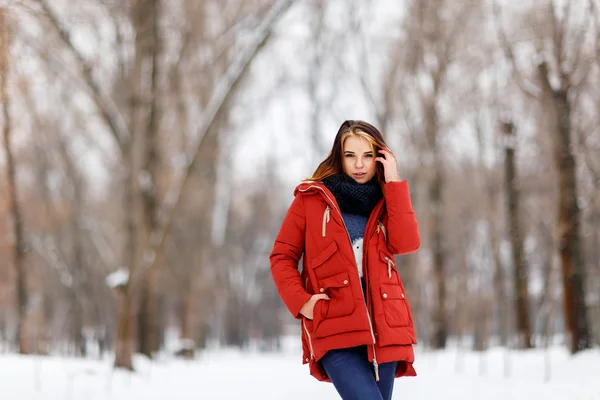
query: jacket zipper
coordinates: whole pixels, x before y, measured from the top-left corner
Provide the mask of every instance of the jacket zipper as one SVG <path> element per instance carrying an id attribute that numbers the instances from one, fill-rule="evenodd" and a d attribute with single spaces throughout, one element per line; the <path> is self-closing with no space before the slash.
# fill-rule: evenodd
<path id="1" fill-rule="evenodd" d="M 308 340 L 309 344 L 311 360 L 312 358 L 314 361 L 314 352 L 312 343 L 311 336 L 306 326 L 306 318 L 303 318 L 302 321 L 303 327 L 307 335 Z M 307 276 L 305 286 L 305 290 L 308 290 L 308 278 Z"/>
<path id="2" fill-rule="evenodd" d="M 366 296 L 361 283 L 361 292 L 363 293 L 363 297 L 365 301 L 365 307 L 367 315 L 368 321 L 373 343 L 372 342 L 373 356 L 373 364 L 376 380 L 379 381 L 379 376 L 378 365 L 376 357 L 375 346 L 376 340 L 373 327 L 372 322 L 370 315 L 369 310 L 366 304 Z M 332 200 L 325 191 L 321 188 L 317 186 L 310 186 L 305 189 L 299 189 L 299 191 L 304 192 L 311 188 L 315 188 L 321 191 L 329 201 L 334 207 L 340 216 L 349 240 L 349 243 L 352 250 L 352 242 L 343 218 L 343 216 L 337 208 Z M 357 268 L 356 270 L 360 283 L 360 276 Z M 327 210 L 326 208 L 326 213 L 328 214 L 329 205 Z M 325 220 L 325 214 L 324 216 L 324 222 Z M 325 232 L 325 229 L 322 230 Z M 310 344 L 310 338 L 309 341 Z"/>

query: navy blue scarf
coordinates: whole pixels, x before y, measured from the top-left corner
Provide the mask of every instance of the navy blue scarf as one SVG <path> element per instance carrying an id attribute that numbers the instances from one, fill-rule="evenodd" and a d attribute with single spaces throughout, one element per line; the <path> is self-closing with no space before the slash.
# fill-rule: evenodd
<path id="1" fill-rule="evenodd" d="M 344 173 L 340 173 L 323 179 L 323 184 L 333 193 L 342 212 L 361 215 L 368 217 L 377 203 L 383 196 L 381 188 L 376 177 L 375 177 L 368 182 L 363 184 L 358 183 L 352 178 Z"/>

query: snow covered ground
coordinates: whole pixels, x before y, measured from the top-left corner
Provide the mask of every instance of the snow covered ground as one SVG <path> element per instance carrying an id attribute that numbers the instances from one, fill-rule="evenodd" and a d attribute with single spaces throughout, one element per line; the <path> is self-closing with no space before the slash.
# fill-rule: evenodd
<path id="1" fill-rule="evenodd" d="M 195 361 L 168 359 L 152 362 L 140 357 L 135 360 L 137 372 L 112 371 L 110 358 L 103 361 L 51 357 L 21 356 L 10 354 L 0 354 L 0 400 L 85 400 L 108 399 L 121 400 L 144 399 L 193 400 L 204 399 L 275 399 L 279 400 L 332 399 L 339 398 L 331 384 L 319 382 L 308 375 L 308 369 L 301 365 L 299 351 L 296 346 L 288 346 L 285 352 L 263 354 L 233 350 L 213 350 L 201 353 Z M 553 348 L 547 352 L 540 350 L 521 352 L 496 349 L 480 354 L 454 348 L 441 352 L 423 352 L 417 347 L 417 377 L 396 379 L 394 399 L 459 399 L 514 400 L 523 399 L 600 400 L 600 349 L 590 350 L 572 357 L 562 348 Z"/>

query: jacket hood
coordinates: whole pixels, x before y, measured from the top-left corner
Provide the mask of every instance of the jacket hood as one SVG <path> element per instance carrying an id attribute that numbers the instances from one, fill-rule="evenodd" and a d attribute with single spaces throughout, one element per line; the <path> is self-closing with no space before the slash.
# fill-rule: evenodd
<path id="1" fill-rule="evenodd" d="M 325 190 L 329 192 L 325 185 L 321 182 L 309 181 L 304 181 L 298 184 L 294 190 L 294 198 L 298 195 L 318 193 L 320 190 Z"/>

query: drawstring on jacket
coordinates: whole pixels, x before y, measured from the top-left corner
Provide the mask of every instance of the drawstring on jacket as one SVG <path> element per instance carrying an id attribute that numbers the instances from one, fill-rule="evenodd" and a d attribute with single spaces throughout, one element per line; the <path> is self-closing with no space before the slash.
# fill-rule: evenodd
<path id="1" fill-rule="evenodd" d="M 326 225 L 330 220 L 330 207 L 328 204 L 323 215 L 322 232 L 322 237 L 326 237 Z"/>
<path id="2" fill-rule="evenodd" d="M 385 227 L 381 221 L 378 221 L 377 230 L 376 230 L 378 234 L 380 231 L 380 230 L 382 231 L 384 235 L 385 241 L 387 244 L 387 232 Z"/>

